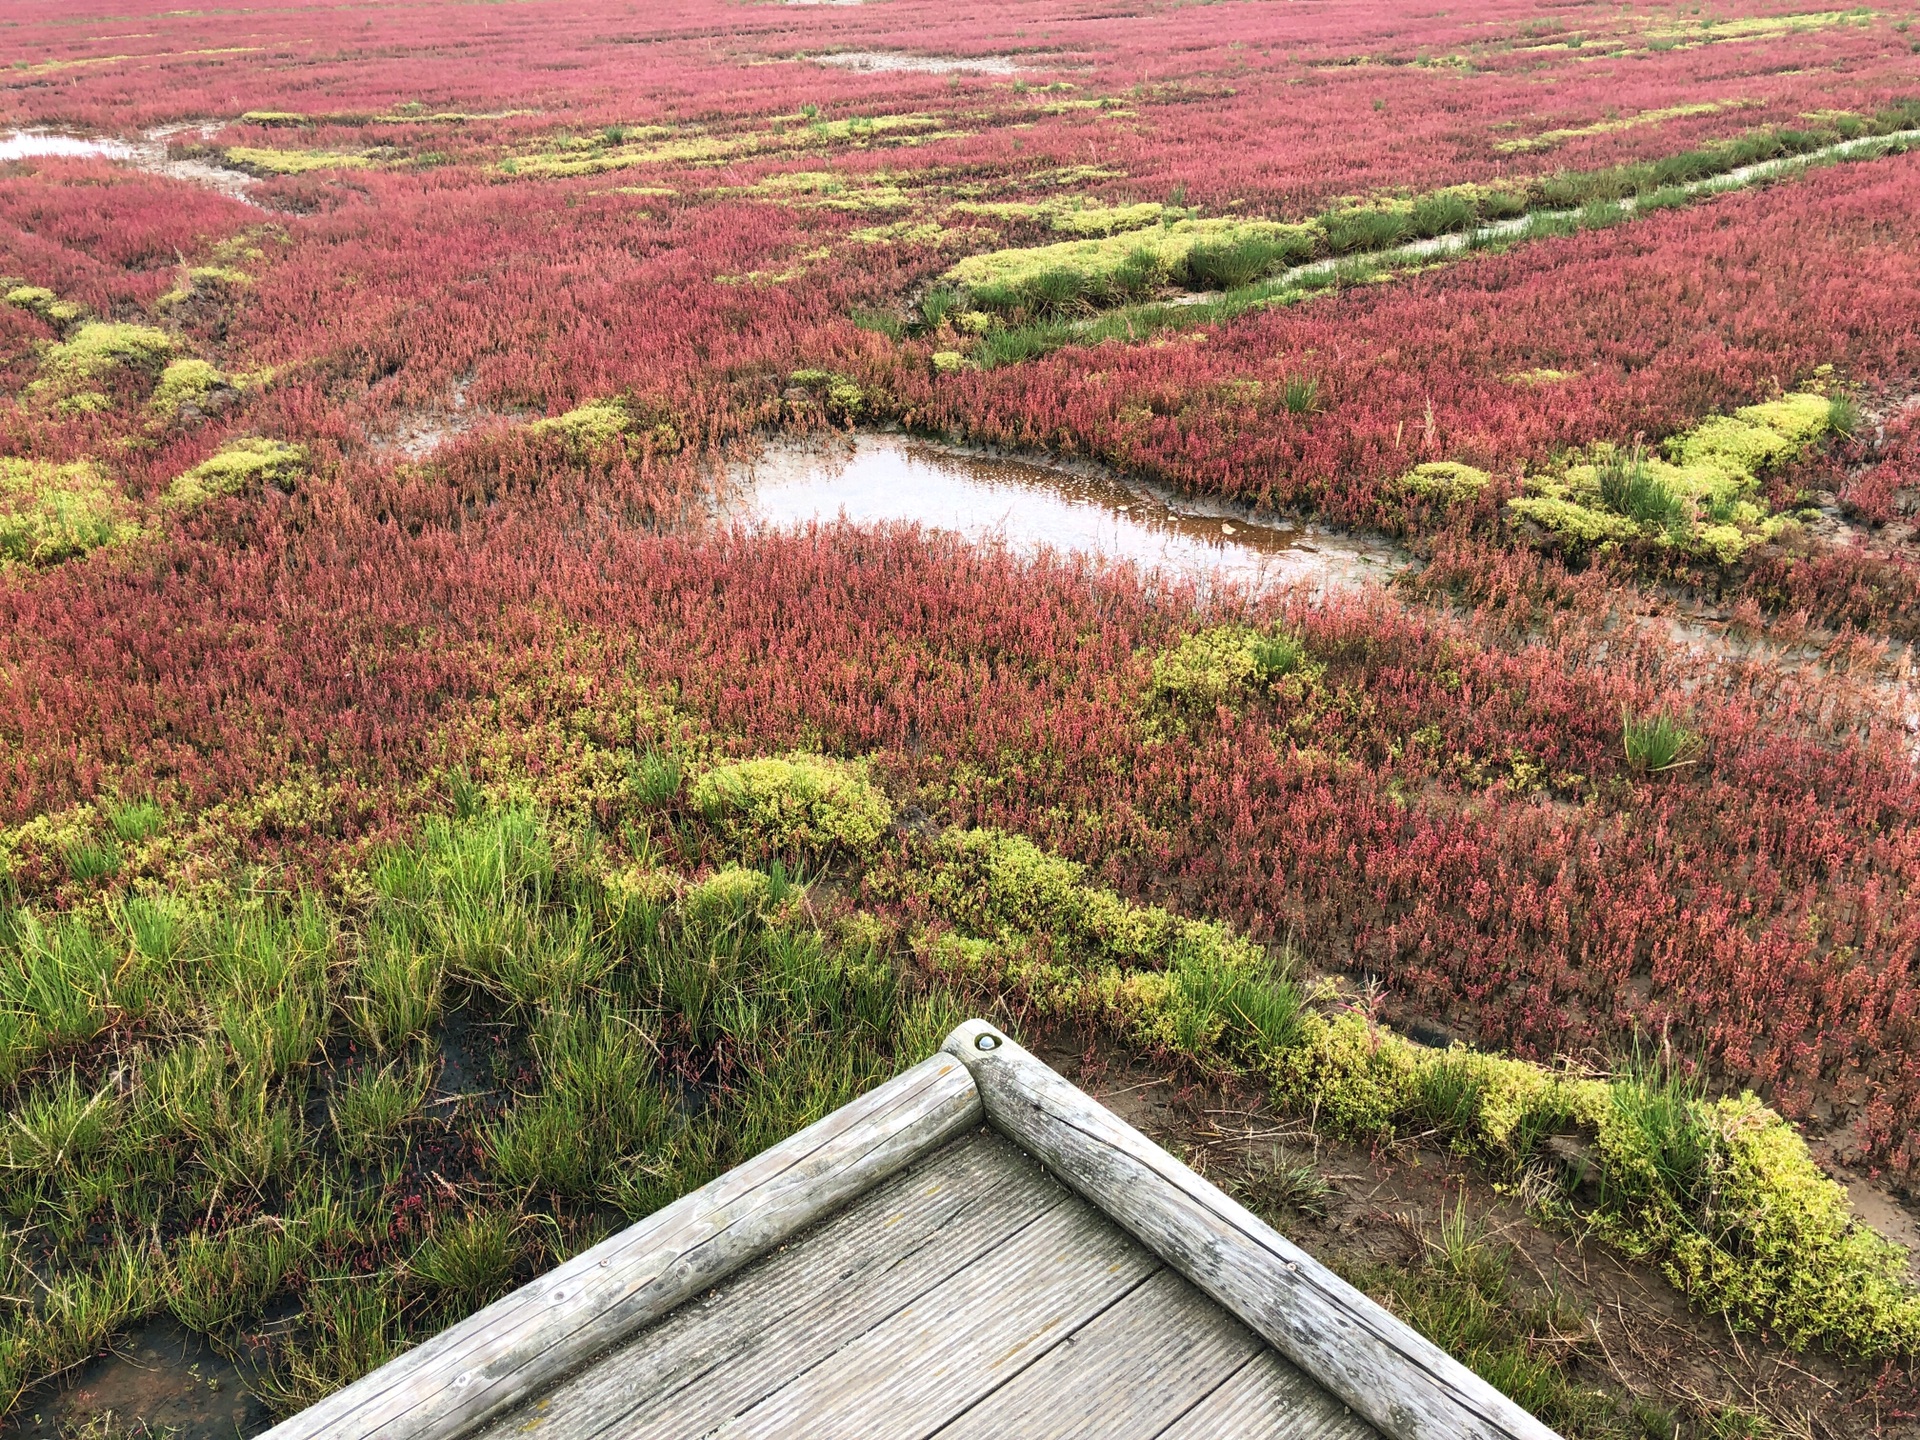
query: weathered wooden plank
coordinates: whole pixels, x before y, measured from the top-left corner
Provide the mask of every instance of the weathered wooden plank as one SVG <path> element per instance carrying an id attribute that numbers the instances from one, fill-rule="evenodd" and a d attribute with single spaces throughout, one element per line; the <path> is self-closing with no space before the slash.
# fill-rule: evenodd
<path id="1" fill-rule="evenodd" d="M 917 1163 L 830 1219 L 648 1328 L 626 1345 L 578 1371 L 545 1396 L 502 1414 L 484 1433 L 487 1440 L 501 1440 L 532 1431 L 548 1440 L 593 1440 L 601 1436 L 701 1435 L 753 1404 L 967 1266 L 1049 1210 L 1061 1204 L 1084 1205 L 1006 1138 L 984 1127 Z"/>
<path id="2" fill-rule="evenodd" d="M 1054 1173 L 1393 1440 L 1559 1440 L 1549 1428 L 1298 1248 L 985 1022 L 971 1020 L 954 1031 L 944 1047 L 972 1069 L 990 1121 L 1045 1163 Z"/>
<path id="3" fill-rule="evenodd" d="M 1157 1440 L 1217 1440 L 1225 1435 L 1240 1440 L 1377 1440 L 1375 1428 L 1272 1349 L 1263 1347 L 1246 1365 L 1165 1431 Z"/>
<path id="4" fill-rule="evenodd" d="M 928 1060 L 634 1226 L 586 1251 L 267 1433 L 277 1440 L 450 1440 L 561 1377 L 916 1159 L 975 1125 L 981 1113 L 976 1090 L 963 1067 L 944 1054 Z"/>
<path id="5" fill-rule="evenodd" d="M 936 1440 L 1152 1440 L 1237 1372 L 1266 1345 L 1175 1272 L 1162 1270 L 937 1433 Z"/>
<path id="6" fill-rule="evenodd" d="M 1088 1207 L 1077 1202 L 1056 1206 L 982 1258 L 711 1433 L 729 1440 L 921 1440 L 1011 1379 L 1084 1324 L 1161 1269 L 1158 1262 Z M 685 1437 L 686 1431 L 636 1433 L 632 1440 Z"/>

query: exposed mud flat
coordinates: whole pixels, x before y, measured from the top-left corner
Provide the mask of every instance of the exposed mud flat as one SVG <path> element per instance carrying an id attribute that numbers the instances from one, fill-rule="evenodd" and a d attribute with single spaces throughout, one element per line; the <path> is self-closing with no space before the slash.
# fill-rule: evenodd
<path id="1" fill-rule="evenodd" d="M 1254 588 L 1382 583 L 1408 560 L 1387 544 L 1334 535 L 1314 527 L 1252 516 L 1231 507 L 1181 499 L 1095 471 L 954 448 L 894 434 L 861 434 L 822 442 L 777 445 L 733 471 L 720 505 L 721 518 L 783 529 L 839 519 L 858 524 L 914 523 L 1029 554 L 1045 549 L 1131 564 L 1209 590 L 1221 585 Z"/>
<path id="2" fill-rule="evenodd" d="M 414 461 L 424 459 L 442 446 L 460 438 L 487 420 L 514 421 L 525 416 L 496 411 L 468 400 L 473 381 L 471 376 L 458 380 L 443 403 L 390 411 L 368 427 L 368 444 L 376 456 Z"/>
<path id="3" fill-rule="evenodd" d="M 229 1440 L 259 1434 L 271 1427 L 273 1416 L 264 1402 L 250 1392 L 239 1369 L 216 1353 L 205 1341 L 170 1322 L 152 1322 L 126 1337 L 108 1354 L 88 1362 L 65 1378 L 22 1400 L 7 1432 L 24 1440 L 68 1440 L 78 1434 L 133 1437 L 152 1436 L 175 1440 Z"/>
<path id="4" fill-rule="evenodd" d="M 863 72 L 916 72 L 938 74 L 965 73 L 1011 75 L 1022 68 L 1012 56 L 982 56 L 974 57 L 921 55 L 903 52 L 859 51 L 855 52 L 839 52 L 810 57 L 817 63 Z M 831 0 L 814 0 L 814 3 L 831 3 Z M 804 0 L 790 0 L 802 4 Z"/>
<path id="5" fill-rule="evenodd" d="M 177 135 L 193 133 L 205 139 L 221 128 L 224 122 L 186 122 L 157 127 L 145 132 L 130 161 L 137 168 L 214 190 L 247 204 L 257 204 L 247 192 L 260 182 L 256 176 L 201 160 L 170 158 L 167 142 Z"/>
<path id="6" fill-rule="evenodd" d="M 206 137 L 221 127 L 222 121 L 176 123 L 152 128 L 133 141 L 112 138 L 88 137 L 45 131 L 15 131 L 0 139 L 0 162 L 42 157 L 99 158 L 129 165 L 133 168 L 211 189 L 247 204 L 256 204 L 246 192 L 260 181 L 255 177 L 201 160 L 170 158 L 168 140 L 191 131 Z"/>

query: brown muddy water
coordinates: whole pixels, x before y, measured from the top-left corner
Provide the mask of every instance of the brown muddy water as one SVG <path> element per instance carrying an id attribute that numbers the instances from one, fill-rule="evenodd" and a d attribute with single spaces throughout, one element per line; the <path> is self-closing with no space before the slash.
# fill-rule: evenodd
<path id="1" fill-rule="evenodd" d="M 1222 585 L 1251 588 L 1381 583 L 1406 563 L 1406 557 L 1389 546 L 1201 501 L 1183 499 L 1093 470 L 954 448 L 900 435 L 863 433 L 827 441 L 770 446 L 756 461 L 735 468 L 720 506 L 722 518 L 783 529 L 839 519 L 858 524 L 914 523 L 1029 554 L 1045 549 L 1125 563 L 1210 590 Z"/>
<path id="2" fill-rule="evenodd" d="M 154 1322 L 119 1340 L 111 1352 L 91 1360 L 67 1376 L 24 1396 L 3 1432 L 27 1440 L 72 1440 L 78 1436 L 133 1440 L 234 1440 L 264 1433 L 274 1422 L 268 1407 L 248 1390 L 241 1372 L 201 1339 L 168 1322 Z"/>

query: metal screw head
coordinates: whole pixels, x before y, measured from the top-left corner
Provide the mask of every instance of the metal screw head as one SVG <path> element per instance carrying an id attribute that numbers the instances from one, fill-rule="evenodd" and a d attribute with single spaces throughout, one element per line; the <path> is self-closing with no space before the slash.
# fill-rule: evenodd
<path id="1" fill-rule="evenodd" d="M 976 1037 L 976 1048 L 982 1051 L 990 1051 L 998 1047 L 1000 1041 L 998 1036 L 989 1032 L 984 1032 Z"/>

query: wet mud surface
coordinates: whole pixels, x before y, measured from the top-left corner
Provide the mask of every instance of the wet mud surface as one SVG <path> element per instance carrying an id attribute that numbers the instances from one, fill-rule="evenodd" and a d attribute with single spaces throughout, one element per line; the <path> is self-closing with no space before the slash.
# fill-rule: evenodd
<path id="1" fill-rule="evenodd" d="M 274 1418 L 265 1403 L 252 1393 L 241 1370 L 214 1350 L 206 1341 L 167 1321 L 155 1321 L 122 1338 L 110 1353 L 89 1361 L 62 1379 L 25 1396 L 1 1434 L 32 1440 L 226 1440 L 259 1435 L 271 1427 Z"/>

